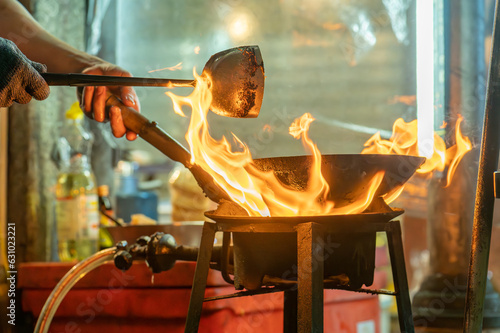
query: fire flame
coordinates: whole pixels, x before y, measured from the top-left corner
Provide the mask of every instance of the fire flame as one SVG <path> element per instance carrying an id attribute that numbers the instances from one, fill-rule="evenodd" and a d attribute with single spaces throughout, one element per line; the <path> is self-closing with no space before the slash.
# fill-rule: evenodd
<path id="1" fill-rule="evenodd" d="M 456 129 L 455 134 L 456 144 L 450 148 L 446 148 L 445 141 L 438 135 L 434 132 L 434 140 L 433 155 L 427 159 L 417 172 L 423 174 L 430 173 L 436 170 L 443 171 L 448 167 L 446 187 L 450 184 L 457 166 L 465 154 L 472 149 L 472 145 L 469 139 L 462 135 L 460 126 L 463 120 L 463 116 L 459 116 L 456 122 Z M 417 120 L 406 123 L 403 119 L 399 118 L 394 122 L 392 137 L 388 140 L 382 140 L 379 133 L 374 134 L 364 145 L 366 148 L 360 153 L 365 154 L 389 154 L 412 155 L 418 156 L 417 127 L 418 127 Z M 391 201 L 387 198 L 384 198 L 388 204 Z"/>
<path id="2" fill-rule="evenodd" d="M 194 70 L 194 76 L 197 82 L 193 91 L 189 96 L 178 96 L 169 91 L 165 93 L 172 99 L 174 110 L 178 115 L 185 116 L 182 110 L 183 106 L 191 108 L 190 122 L 186 137 L 192 156 L 191 163 L 198 165 L 211 174 L 216 183 L 229 194 L 232 200 L 245 209 L 250 216 L 281 216 L 341 214 L 354 214 L 363 212 L 371 204 L 376 192 L 384 177 L 384 171 L 378 172 L 371 180 L 362 198 L 346 206 L 336 208 L 334 202 L 328 200 L 329 186 L 321 173 L 321 153 L 308 135 L 309 126 L 315 120 L 308 112 L 293 122 L 289 129 L 290 134 L 295 138 L 301 140 L 305 148 L 313 157 L 312 165 L 307 187 L 304 191 L 297 191 L 282 184 L 273 173 L 260 171 L 252 162 L 253 160 L 248 146 L 232 133 L 232 144 L 225 136 L 218 140 L 210 136 L 208 123 L 206 118 L 212 99 L 210 88 L 211 84 L 210 76 L 198 76 Z"/>
<path id="3" fill-rule="evenodd" d="M 309 128 L 314 119 L 311 114 L 306 113 L 291 124 L 288 132 L 296 139 L 301 140 L 305 149 L 312 157 L 312 163 L 306 190 L 300 191 L 288 187 L 279 181 L 272 171 L 266 172 L 259 170 L 253 162 L 248 146 L 232 133 L 232 141 L 223 136 L 219 141 L 210 135 L 207 114 L 212 101 L 210 77 L 206 75 L 200 76 L 193 70 L 197 83 L 190 96 L 178 96 L 169 91 L 165 93 L 172 99 L 175 113 L 185 118 L 182 108 L 187 105 L 191 110 L 190 122 L 186 137 L 191 153 L 191 163 L 198 165 L 211 175 L 216 183 L 238 204 L 251 216 L 279 216 L 351 214 L 361 213 L 369 207 L 385 175 L 383 170 L 373 176 L 368 185 L 368 190 L 364 192 L 363 197 L 345 206 L 337 207 L 328 197 L 330 189 L 321 172 L 321 154 L 317 146 L 308 135 Z M 443 139 L 434 132 L 433 154 L 426 161 L 417 172 L 426 173 L 448 169 L 446 187 L 450 184 L 454 173 L 461 159 L 472 147 L 470 140 L 463 136 L 460 128 L 463 118 L 458 116 L 455 135 L 456 144 L 448 149 Z M 383 140 L 378 132 L 366 142 L 362 154 L 382 154 L 419 155 L 417 136 L 417 120 L 406 123 L 398 118 L 393 125 L 393 132 L 390 140 Z M 405 186 L 394 188 L 382 198 L 388 205 L 401 194 Z M 271 125 L 265 125 L 263 130 L 272 131 Z"/>

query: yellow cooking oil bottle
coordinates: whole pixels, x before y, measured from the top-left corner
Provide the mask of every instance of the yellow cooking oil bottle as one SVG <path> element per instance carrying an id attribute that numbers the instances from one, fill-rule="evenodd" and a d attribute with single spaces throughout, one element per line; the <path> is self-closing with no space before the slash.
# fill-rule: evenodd
<path id="1" fill-rule="evenodd" d="M 90 162 L 90 155 L 93 139 L 92 134 L 85 129 L 83 122 L 84 114 L 76 101 L 65 114 L 65 122 L 61 130 L 61 136 L 58 141 L 59 159 L 59 172 L 56 185 L 56 216 L 58 247 L 58 253 L 60 261 L 66 261 L 81 260 L 95 253 L 98 247 L 98 232 L 99 220 L 97 186 Z"/>

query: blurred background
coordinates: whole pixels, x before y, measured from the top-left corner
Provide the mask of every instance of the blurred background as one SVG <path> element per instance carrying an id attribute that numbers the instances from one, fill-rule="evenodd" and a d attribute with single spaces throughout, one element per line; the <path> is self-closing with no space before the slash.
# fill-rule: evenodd
<path id="1" fill-rule="evenodd" d="M 114 45 L 106 43 L 110 54 L 104 53 L 137 76 L 192 78 L 194 67 L 199 75 L 210 56 L 222 50 L 241 45 L 258 45 L 262 53 L 266 74 L 265 94 L 261 112 L 257 119 L 234 119 L 214 116 L 209 119 L 215 137 L 234 133 L 249 145 L 255 158 L 304 154 L 301 144 L 290 137 L 287 130 L 293 120 L 308 111 L 318 120 L 313 124 L 311 136 L 323 153 L 359 153 L 367 139 L 378 130 L 390 131 L 394 120 L 404 115 L 409 121 L 417 115 L 414 105 L 415 85 L 415 46 L 413 41 L 415 30 L 409 1 L 358 1 L 279 1 L 273 2 L 263 1 L 249 2 L 234 0 L 211 2 L 186 1 L 181 3 L 160 1 L 116 1 L 109 5 L 116 8 L 116 22 L 105 21 L 102 32 Z M 142 88 L 138 90 L 144 113 L 156 121 L 169 133 L 179 140 L 183 140 L 188 121 L 173 114 L 170 99 L 165 96 L 163 89 Z M 152 149 L 139 140 L 128 147 L 147 150 Z M 179 70 L 150 71 L 178 65 Z M 105 28 L 108 23 L 116 26 L 116 33 Z M 173 93 L 182 94 L 182 89 L 175 89 Z M 263 128 L 269 123 L 270 130 Z"/>

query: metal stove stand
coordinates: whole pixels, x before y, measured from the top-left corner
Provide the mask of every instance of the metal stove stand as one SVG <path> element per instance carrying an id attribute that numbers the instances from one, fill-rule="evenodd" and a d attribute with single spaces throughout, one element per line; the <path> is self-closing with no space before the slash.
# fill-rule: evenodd
<path id="1" fill-rule="evenodd" d="M 262 293 L 284 291 L 284 332 L 323 332 L 323 289 L 350 289 L 325 284 L 323 279 L 324 265 L 318 259 L 318 248 L 323 254 L 323 243 L 316 240 L 321 239 L 325 232 L 345 231 L 345 225 L 332 223 L 324 224 L 309 222 L 290 225 L 279 223 L 271 222 L 251 225 L 251 232 L 295 232 L 297 236 L 297 251 L 298 271 L 297 282 L 292 288 L 270 288 L 264 287 L 260 290 L 254 291 L 244 291 L 229 295 L 215 298 L 215 299 L 253 295 Z M 363 233 L 386 232 L 387 238 L 395 291 L 363 289 L 350 290 L 358 292 L 366 292 L 374 294 L 389 294 L 396 297 L 399 322 L 401 332 L 414 332 L 403 248 L 400 221 L 385 221 L 383 222 L 372 222 L 358 223 L 355 228 L 348 228 L 356 232 Z M 239 225 L 206 221 L 204 224 L 191 295 L 188 313 L 186 321 L 185 332 L 197 332 L 201 317 L 203 302 L 215 300 L 204 298 L 212 251 L 216 232 L 224 232 L 223 239 L 227 242 L 230 238 L 230 233 L 249 232 L 249 224 Z M 228 279 L 227 272 L 224 278 Z"/>

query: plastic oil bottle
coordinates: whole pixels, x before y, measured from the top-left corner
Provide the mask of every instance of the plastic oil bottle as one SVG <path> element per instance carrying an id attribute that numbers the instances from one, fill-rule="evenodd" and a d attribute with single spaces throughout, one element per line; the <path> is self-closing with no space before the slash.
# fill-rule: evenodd
<path id="1" fill-rule="evenodd" d="M 59 141 L 61 160 L 59 173 L 56 185 L 56 217 L 58 240 L 58 254 L 61 261 L 81 260 L 97 252 L 99 215 L 98 210 L 98 199 L 95 178 L 90 165 L 90 153 L 93 139 L 91 134 L 83 126 L 83 113 L 76 101 L 65 114 L 65 123 L 62 129 L 62 135 Z"/>

